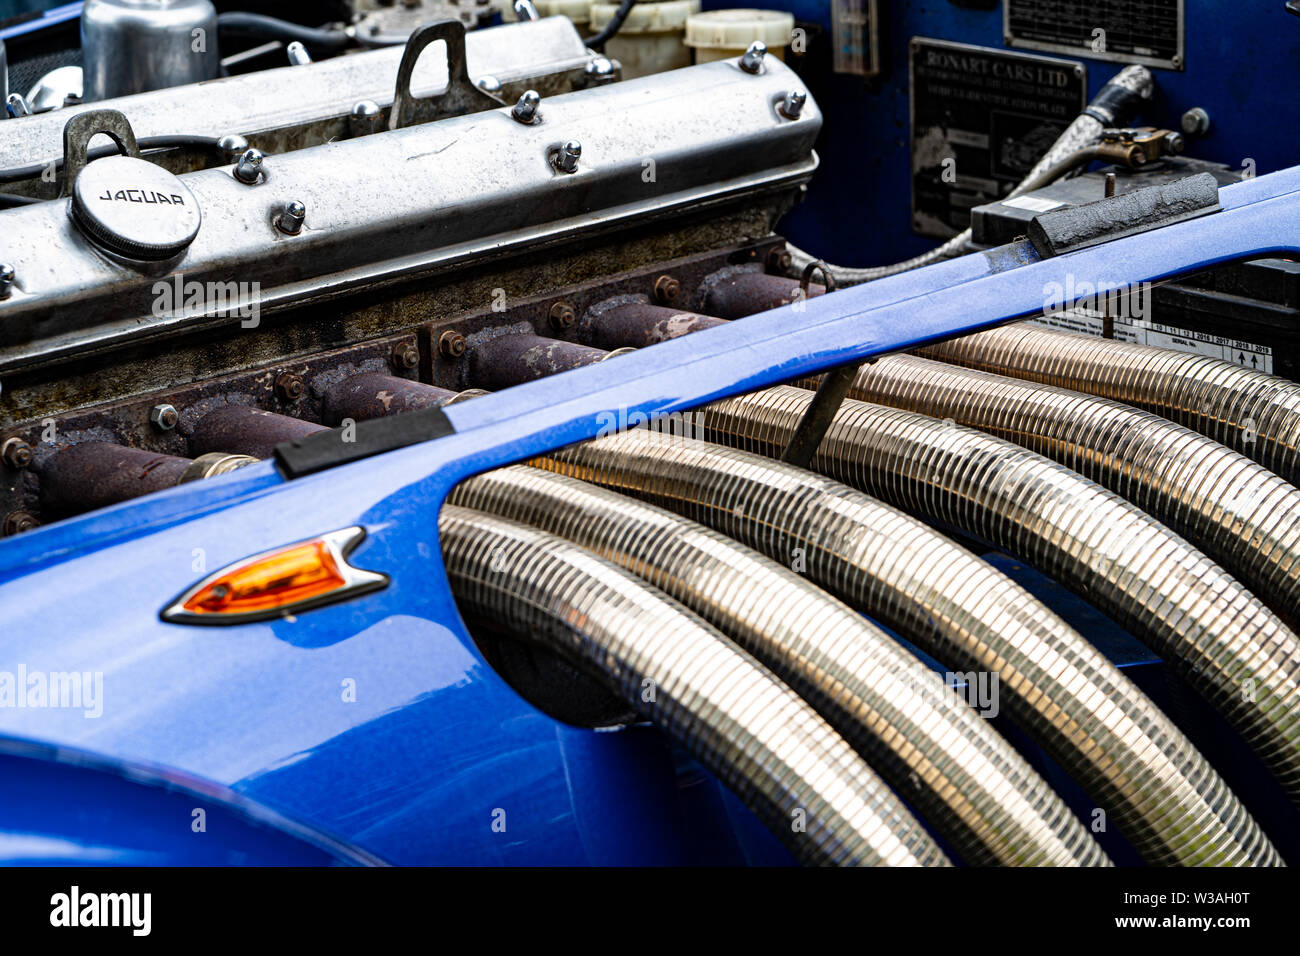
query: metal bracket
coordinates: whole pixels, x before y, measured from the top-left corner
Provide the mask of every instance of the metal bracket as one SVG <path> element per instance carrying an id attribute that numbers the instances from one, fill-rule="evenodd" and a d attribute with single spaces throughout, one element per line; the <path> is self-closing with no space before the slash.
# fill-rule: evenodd
<path id="1" fill-rule="evenodd" d="M 399 66 L 394 100 L 390 113 L 388 129 L 393 130 L 433 120 L 504 106 L 505 102 L 477 87 L 470 79 L 467 68 L 464 25 L 458 20 L 448 19 L 430 23 L 415 30 L 407 43 Z M 426 48 L 441 39 L 446 46 L 448 85 L 442 93 L 418 99 L 411 93 L 411 81 L 415 66 Z"/>
<path id="2" fill-rule="evenodd" d="M 102 133 L 112 139 L 122 154 L 141 159 L 141 153 L 134 133 L 125 115 L 109 108 L 82 112 L 71 117 L 63 128 L 63 182 L 60 197 L 70 197 L 76 178 L 89 161 L 89 144 L 94 137 Z"/>
<path id="3" fill-rule="evenodd" d="M 861 363 L 853 363 L 833 369 L 826 374 L 796 427 L 781 457 L 782 461 L 805 469 L 809 467 L 818 448 L 849 392 Z M 822 273 L 827 294 L 836 290 L 835 280 L 824 262 L 816 259 L 804 268 L 800 282 L 801 298 L 806 301 L 812 275 L 818 270 Z"/>

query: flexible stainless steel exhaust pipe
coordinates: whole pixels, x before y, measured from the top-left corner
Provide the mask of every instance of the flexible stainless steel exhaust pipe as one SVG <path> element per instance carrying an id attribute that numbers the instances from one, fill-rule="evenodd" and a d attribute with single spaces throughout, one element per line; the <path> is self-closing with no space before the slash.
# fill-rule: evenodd
<path id="1" fill-rule="evenodd" d="M 998 546 L 1076 591 L 1164 657 L 1232 724 L 1270 768 L 1295 802 L 1300 802 L 1300 640 L 1263 603 L 1181 537 L 1117 495 L 1065 467 L 1005 441 L 952 423 L 850 399 L 840 408 L 813 461 L 814 469 L 881 497 L 914 514 L 925 515 Z M 708 438 L 768 455 L 779 455 L 813 396 L 804 388 L 780 387 L 707 405 L 696 415 Z"/>
<path id="2" fill-rule="evenodd" d="M 1277 853 L 1227 785 L 1173 724 L 1097 650 L 1019 586 L 968 551 L 909 516 L 826 477 L 740 451 L 674 435 L 639 429 L 559 450 L 534 464 L 653 502 L 717 530 L 782 563 L 801 557 L 810 580 L 912 640 L 939 660 L 965 671 L 997 673 L 1003 705 L 1086 790 L 1149 863 L 1168 865 L 1279 864 Z"/>
<path id="3" fill-rule="evenodd" d="M 890 355 L 860 369 L 849 393 L 852 398 L 901 408 L 980 429 L 1049 457 L 1127 498 L 1185 536 L 1234 575 L 1293 627 L 1300 622 L 1300 489 L 1220 443 L 1155 414 L 1116 401 L 907 355 Z"/>
<path id="4" fill-rule="evenodd" d="M 852 749 L 813 709 L 753 658 L 678 603 L 614 565 L 552 535 L 496 517 L 449 505 L 440 510 L 438 526 L 451 589 L 464 615 L 484 619 L 523 638 L 542 640 L 552 649 L 603 674 L 618 692 L 732 788 L 804 863 L 844 865 L 947 865 L 946 857 L 914 817 Z"/>
<path id="5" fill-rule="evenodd" d="M 926 357 L 1106 397 L 1146 409 L 1210 437 L 1252 459 L 1291 482 L 1300 486 L 1300 384 L 1210 357 L 1047 329 L 1020 323 L 943 342 L 920 350 Z"/>
<path id="6" fill-rule="evenodd" d="M 584 482 L 526 466 L 514 466 L 466 480 L 453 491 L 447 502 L 515 520 L 566 539 L 639 576 L 691 609 L 754 655 L 822 714 L 972 865 L 1107 865 L 1108 857 L 1041 776 L 941 678 L 874 625 L 800 575 L 719 534 L 675 514 Z"/>

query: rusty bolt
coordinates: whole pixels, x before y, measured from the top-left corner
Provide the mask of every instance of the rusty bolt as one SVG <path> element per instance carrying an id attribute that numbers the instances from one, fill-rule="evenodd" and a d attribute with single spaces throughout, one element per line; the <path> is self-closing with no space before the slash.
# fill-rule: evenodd
<path id="1" fill-rule="evenodd" d="M 32 448 L 26 441 L 17 437 L 10 437 L 0 444 L 0 456 L 6 466 L 15 469 L 25 468 L 31 464 L 33 456 Z"/>
<path id="2" fill-rule="evenodd" d="M 572 305 L 562 300 L 553 304 L 549 313 L 549 317 L 552 327 L 558 330 L 563 330 L 573 325 L 576 320 L 576 313 Z"/>
<path id="3" fill-rule="evenodd" d="M 677 279 L 667 275 L 662 275 L 656 279 L 654 286 L 654 293 L 657 300 L 662 303 L 666 303 L 671 301 L 676 298 L 680 289 L 680 285 Z"/>
<path id="4" fill-rule="evenodd" d="M 5 516 L 3 527 L 4 536 L 10 536 L 35 529 L 39 526 L 39 522 L 29 513 L 22 511 L 14 511 Z"/>
<path id="5" fill-rule="evenodd" d="M 783 275 L 789 270 L 792 264 L 792 254 L 786 249 L 778 246 L 769 251 L 766 258 L 766 268 L 769 273 Z"/>
<path id="6" fill-rule="evenodd" d="M 173 405 L 164 403 L 155 406 L 151 409 L 149 420 L 154 427 L 161 431 L 167 431 L 175 428 L 179 420 L 179 414 Z"/>
<path id="7" fill-rule="evenodd" d="M 401 342 L 394 347 L 391 358 L 392 363 L 397 370 L 406 370 L 415 369 L 419 363 L 419 349 L 411 342 Z"/>
<path id="8" fill-rule="evenodd" d="M 438 345 L 439 352 L 448 359 L 457 359 L 466 352 L 466 341 L 464 335 L 453 330 L 443 331 L 439 338 Z"/>
<path id="9" fill-rule="evenodd" d="M 301 397 L 305 389 L 305 384 L 300 376 L 292 372 L 284 372 L 277 377 L 274 384 L 274 390 L 277 397 L 284 402 L 292 402 Z"/>

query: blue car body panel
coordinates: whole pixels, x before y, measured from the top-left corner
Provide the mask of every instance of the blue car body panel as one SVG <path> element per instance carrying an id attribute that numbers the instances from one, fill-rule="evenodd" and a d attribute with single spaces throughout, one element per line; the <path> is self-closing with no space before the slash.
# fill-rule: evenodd
<path id="1" fill-rule="evenodd" d="M 717 782 L 675 755 L 651 727 L 600 733 L 565 726 L 525 703 L 485 663 L 457 615 L 442 565 L 435 521 L 442 500 L 459 479 L 596 435 L 611 415 L 623 421 L 683 410 L 711 400 L 1038 312 L 1048 284 L 1083 277 L 1103 290 L 1239 258 L 1300 251 L 1300 167 L 1222 189 L 1221 212 L 1053 259 L 1041 260 L 1023 243 L 845 290 L 447 408 L 455 434 L 287 482 L 269 461 L 12 538 L 0 545 L 0 670 L 102 672 L 104 710 L 96 717 L 71 709 L 0 707 L 0 751 L 22 752 L 31 743 L 89 754 L 124 771 L 171 772 L 229 792 L 391 863 L 777 863 L 789 858 Z M 392 577 L 388 588 L 283 620 L 222 628 L 199 628 L 163 623 L 158 610 L 205 573 L 257 552 L 355 524 L 369 532 L 351 560 Z M 63 832 L 52 808 L 46 833 Z M 0 799 L 0 833 L 10 814 Z"/>

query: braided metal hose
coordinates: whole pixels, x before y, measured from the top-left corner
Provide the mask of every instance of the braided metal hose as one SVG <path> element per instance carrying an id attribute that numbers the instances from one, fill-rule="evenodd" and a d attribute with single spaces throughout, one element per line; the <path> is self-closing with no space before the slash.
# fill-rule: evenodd
<path id="1" fill-rule="evenodd" d="M 1214 358 L 1017 323 L 930 346 L 918 353 L 939 360 L 1111 398 L 1146 409 L 1210 437 L 1263 465 L 1292 483 L 1300 486 L 1300 384 Z"/>
<path id="2" fill-rule="evenodd" d="M 1169 865 L 1280 864 L 1276 851 L 1222 779 L 1160 710 L 1096 649 L 1018 585 L 954 542 L 900 511 L 820 475 L 741 451 L 673 435 L 637 429 L 557 451 L 535 464 L 656 503 L 717 530 L 782 563 L 801 558 L 812 581 L 900 633 L 949 666 L 998 674 L 1001 704 L 1082 785 L 1149 863 Z M 699 424 L 728 438 L 725 417 L 709 415 Z M 740 436 L 759 432 L 752 420 L 740 420 Z"/>
<path id="3" fill-rule="evenodd" d="M 466 617 L 484 619 L 522 638 L 537 640 L 603 674 L 622 696 L 726 783 L 804 863 L 850 865 L 948 865 L 944 854 L 905 807 L 841 737 L 801 699 L 758 662 L 675 601 L 612 564 L 554 536 L 503 519 L 448 505 L 440 510 L 438 528 L 452 592 Z"/>
<path id="4" fill-rule="evenodd" d="M 720 534 L 670 512 L 572 478 L 517 465 L 463 481 L 447 502 L 528 524 L 568 540 L 641 577 L 714 625 L 751 653 L 809 702 L 973 865 L 1107 865 L 1105 853 L 1039 774 L 946 683 L 885 633 L 799 575 Z"/>
<path id="5" fill-rule="evenodd" d="M 914 514 L 923 514 L 1001 548 L 1071 588 L 1161 654 L 1232 724 L 1275 774 L 1295 803 L 1300 801 L 1300 641 L 1264 604 L 1184 539 L 1117 495 L 1065 467 L 1001 439 L 911 412 L 847 399 L 830 428 L 813 462 L 814 469 L 881 497 Z M 813 396 L 800 388 L 780 387 L 711 404 L 699 414 L 707 437 L 769 455 L 779 454 Z"/>
<path id="6" fill-rule="evenodd" d="M 909 410 L 970 426 L 1016 443 L 1055 460 L 1118 493 L 1184 535 L 1246 585 L 1294 627 L 1300 617 L 1300 489 L 1216 441 L 1154 414 L 1116 401 L 906 355 L 890 355 L 860 369 L 849 392 L 853 398 Z"/>

